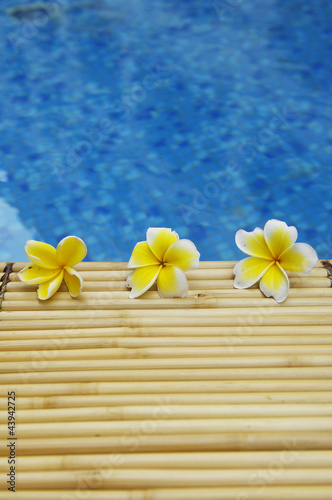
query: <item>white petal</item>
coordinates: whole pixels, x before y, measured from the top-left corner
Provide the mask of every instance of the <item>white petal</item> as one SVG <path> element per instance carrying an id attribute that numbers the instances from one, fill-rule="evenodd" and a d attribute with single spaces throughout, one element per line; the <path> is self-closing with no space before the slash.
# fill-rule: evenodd
<path id="1" fill-rule="evenodd" d="M 235 236 L 235 240 L 236 244 L 240 250 L 247 254 L 255 257 L 259 257 L 265 259 L 272 259 L 273 257 L 271 253 L 265 240 L 263 230 L 257 227 L 252 232 L 248 232 L 242 229 L 238 230 Z"/>
<path id="2" fill-rule="evenodd" d="M 292 245 L 296 241 L 298 234 L 297 229 L 293 226 L 288 226 L 285 222 L 273 219 L 271 219 L 265 224 L 264 231 L 264 236 L 267 244 L 274 258 L 278 259 L 284 251 Z"/>
<path id="3" fill-rule="evenodd" d="M 60 241 L 57 247 L 56 252 L 57 261 L 58 261 L 60 265 L 65 266 L 72 267 L 77 264 L 81 262 L 85 257 L 87 253 L 87 248 L 84 242 L 81 238 L 74 236 L 67 236 Z"/>
<path id="4" fill-rule="evenodd" d="M 69 292 L 72 297 L 77 297 L 82 290 L 83 286 L 83 280 L 79 273 L 74 269 L 66 266 L 64 266 L 65 273 L 64 274 L 64 279 L 67 286 Z"/>
<path id="5" fill-rule="evenodd" d="M 279 303 L 284 301 L 287 297 L 289 289 L 289 282 L 288 277 L 284 270 L 283 270 L 279 265 L 275 264 L 269 268 L 262 278 L 260 282 L 260 288 L 263 293 L 268 297 L 273 297 Z"/>
<path id="6" fill-rule="evenodd" d="M 171 264 L 180 268 L 184 271 L 192 269 L 197 269 L 199 265 L 200 254 L 197 249 L 193 242 L 187 239 L 182 239 L 177 241 L 170 246 L 166 252 L 164 256 L 164 262 Z"/>
<path id="7" fill-rule="evenodd" d="M 179 238 L 178 234 L 170 228 L 149 228 L 147 231 L 147 241 L 150 248 L 159 261 L 163 261 L 164 256 L 166 251 L 172 244 L 176 242 Z"/>
<path id="8" fill-rule="evenodd" d="M 128 276 L 127 281 L 127 286 L 132 288 L 128 298 L 136 298 L 140 296 L 152 286 L 156 280 L 158 276 L 160 270 L 162 266 L 158 265 L 152 265 L 148 266 L 142 267 L 136 269 Z"/>
<path id="9" fill-rule="evenodd" d="M 48 269 L 39 266 L 35 264 L 30 264 L 20 271 L 18 275 L 21 281 L 26 282 L 30 284 L 39 284 L 47 282 L 54 279 L 58 274 L 61 270 L 61 268 L 55 269 Z"/>
<path id="10" fill-rule="evenodd" d="M 46 243 L 33 240 L 28 240 L 25 245 L 25 251 L 28 258 L 35 264 L 43 268 L 50 269 L 55 269 L 60 268 L 56 258 L 56 249 L 51 245 Z"/>
<path id="11" fill-rule="evenodd" d="M 296 273 L 303 276 L 310 274 L 313 268 L 318 263 L 318 257 L 316 251 L 309 245 L 305 243 L 295 243 L 284 252 L 279 259 L 280 264 L 283 269 L 287 271 Z"/>
<path id="12" fill-rule="evenodd" d="M 37 291 L 38 298 L 41 300 L 46 300 L 53 296 L 59 288 L 63 280 L 64 271 L 62 269 L 57 275 L 56 277 L 49 281 L 44 283 L 40 284 Z"/>
<path id="13" fill-rule="evenodd" d="M 273 261 L 267 259 L 263 259 L 256 257 L 249 257 L 242 260 L 235 265 L 233 272 L 236 277 L 234 281 L 234 287 L 240 289 L 248 288 L 257 282 L 264 274 L 271 265 L 273 265 Z"/>
<path id="14" fill-rule="evenodd" d="M 128 268 L 136 268 L 156 264 L 160 264 L 160 262 L 154 254 L 150 248 L 147 242 L 138 242 L 135 246 L 128 264 Z"/>
<path id="15" fill-rule="evenodd" d="M 182 298 L 186 297 L 188 293 L 188 282 L 186 277 L 183 271 L 179 268 L 173 265 L 165 265 L 161 270 L 158 276 L 157 280 L 158 294 L 163 298 L 176 298 L 174 297 Z"/>

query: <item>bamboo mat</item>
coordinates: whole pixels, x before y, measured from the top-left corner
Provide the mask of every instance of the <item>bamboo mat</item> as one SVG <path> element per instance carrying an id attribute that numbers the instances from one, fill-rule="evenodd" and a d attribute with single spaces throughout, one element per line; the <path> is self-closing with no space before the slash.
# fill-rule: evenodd
<path id="1" fill-rule="evenodd" d="M 189 293 L 187 299 L 160 299 L 155 287 L 139 299 L 129 300 L 125 281 L 128 274 L 125 263 L 101 263 L 85 262 L 76 266 L 84 280 L 84 290 L 77 299 L 71 299 L 64 284 L 58 293 L 46 302 L 37 301 L 36 287 L 20 283 L 17 274 L 27 263 L 8 265 L 2 278 L 0 324 L 0 406 L 0 472 L 1 482 L 0 499 L 72 500 L 328 500 L 332 500 L 332 298 L 331 277 L 320 261 L 309 277 L 290 276 L 291 289 L 285 302 L 281 304 L 263 296 L 257 286 L 247 290 L 233 289 L 233 262 L 202 262 L 199 269 L 188 273 Z M 7 392 L 15 391 L 16 492 L 7 491 L 6 476 L 9 472 Z"/>

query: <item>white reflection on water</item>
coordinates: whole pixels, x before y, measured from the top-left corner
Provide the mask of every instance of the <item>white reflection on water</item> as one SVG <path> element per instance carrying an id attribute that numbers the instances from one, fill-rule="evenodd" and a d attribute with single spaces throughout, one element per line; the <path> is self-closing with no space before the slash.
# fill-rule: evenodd
<path id="1" fill-rule="evenodd" d="M 18 214 L 18 210 L 7 204 L 4 200 L 0 198 L 0 262 L 27 261 L 27 258 L 24 251 L 25 242 L 30 239 L 38 239 L 38 232 L 33 228 L 25 228 L 21 221 Z"/>

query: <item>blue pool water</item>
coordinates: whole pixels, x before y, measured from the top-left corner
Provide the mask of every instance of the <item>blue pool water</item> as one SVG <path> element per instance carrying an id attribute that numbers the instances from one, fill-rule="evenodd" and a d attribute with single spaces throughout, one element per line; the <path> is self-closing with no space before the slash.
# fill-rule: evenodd
<path id="1" fill-rule="evenodd" d="M 6 0 L 0 10 L 1 57 L 0 210 L 1 260 L 25 260 L 24 243 L 30 237 L 54 244 L 68 234 L 78 235 L 87 242 L 89 260 L 127 260 L 135 243 L 144 239 L 148 226 L 167 226 L 195 242 L 204 260 L 236 259 L 242 256 L 233 243 L 236 229 L 260 227 L 270 218 L 278 218 L 298 227 L 300 240 L 313 244 L 321 258 L 332 256 L 331 211 L 332 93 L 332 5 L 330 0 L 301 1 L 297 0 L 54 0 L 38 4 L 25 1 Z"/>

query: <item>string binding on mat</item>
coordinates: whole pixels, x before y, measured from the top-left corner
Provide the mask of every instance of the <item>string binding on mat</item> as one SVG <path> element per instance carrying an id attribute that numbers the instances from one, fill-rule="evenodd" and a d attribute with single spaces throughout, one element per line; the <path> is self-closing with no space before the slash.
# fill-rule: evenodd
<path id="1" fill-rule="evenodd" d="M 7 285 L 10 280 L 10 275 L 13 271 L 13 267 L 14 263 L 7 263 L 3 271 L 4 273 L 2 277 L 1 277 L 0 294 L 0 310 L 4 299 L 4 295 L 6 291 Z"/>
<path id="2" fill-rule="evenodd" d="M 331 288 L 332 286 L 332 263 L 330 261 L 326 260 L 327 261 L 321 261 L 323 266 L 327 271 L 327 275 L 329 278 L 331 282 Z"/>

